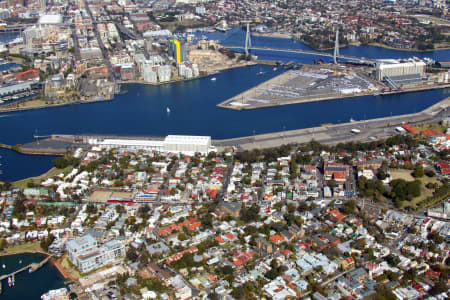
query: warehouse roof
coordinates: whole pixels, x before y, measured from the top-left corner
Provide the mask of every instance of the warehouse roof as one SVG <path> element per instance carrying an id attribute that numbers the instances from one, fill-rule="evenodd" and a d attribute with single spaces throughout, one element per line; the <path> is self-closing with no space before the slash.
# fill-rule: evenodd
<path id="1" fill-rule="evenodd" d="M 167 144 L 190 144 L 205 145 L 209 145 L 211 138 L 210 136 L 194 136 L 174 135 L 169 135 L 165 138 L 164 143 Z"/>

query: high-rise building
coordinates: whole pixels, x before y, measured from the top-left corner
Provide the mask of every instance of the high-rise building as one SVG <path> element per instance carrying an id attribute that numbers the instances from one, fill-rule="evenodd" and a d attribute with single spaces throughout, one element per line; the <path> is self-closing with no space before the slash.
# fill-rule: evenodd
<path id="1" fill-rule="evenodd" d="M 177 63 L 179 63 L 187 60 L 187 51 L 185 43 L 178 40 L 170 40 L 169 43 L 169 47 L 168 52 L 169 56 L 173 57 Z"/>
<path id="2" fill-rule="evenodd" d="M 39 5 L 40 9 L 40 10 L 45 11 L 46 9 L 46 0 L 38 0 Z"/>

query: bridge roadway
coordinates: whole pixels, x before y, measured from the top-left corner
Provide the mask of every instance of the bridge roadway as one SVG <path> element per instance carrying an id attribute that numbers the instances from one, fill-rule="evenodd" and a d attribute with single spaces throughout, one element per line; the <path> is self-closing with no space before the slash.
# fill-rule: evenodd
<path id="1" fill-rule="evenodd" d="M 280 48 L 262 47 L 257 47 L 253 46 L 252 45 L 251 50 L 255 50 L 272 51 L 279 52 L 298 53 L 302 54 L 313 55 L 329 57 L 333 57 L 333 54 L 322 52 L 306 50 L 298 49 L 284 49 Z M 376 60 L 367 59 L 358 57 L 340 55 L 339 58 L 344 59 L 353 60 L 366 63 L 370 63 L 372 64 L 376 62 Z M 245 47 L 241 46 L 237 46 L 231 45 L 233 46 L 224 46 L 225 48 L 232 49 L 245 49 Z"/>
<path id="2" fill-rule="evenodd" d="M 32 263 L 13 272 L 0 276 L 0 281 L 1 281 L 10 277 L 24 271 L 28 269 L 30 269 L 30 272 L 33 272 L 37 270 L 47 263 L 51 258 L 53 256 L 49 255 L 51 256 L 48 256 L 43 260 L 39 263 Z"/>

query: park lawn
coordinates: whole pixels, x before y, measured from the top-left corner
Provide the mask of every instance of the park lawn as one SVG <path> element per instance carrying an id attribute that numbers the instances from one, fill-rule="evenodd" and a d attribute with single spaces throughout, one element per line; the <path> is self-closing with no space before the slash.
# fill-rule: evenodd
<path id="1" fill-rule="evenodd" d="M 421 196 L 414 198 L 411 202 L 404 201 L 403 207 L 408 206 L 412 208 L 417 208 L 417 204 L 419 203 L 428 197 L 433 195 L 433 191 L 425 187 L 429 183 L 435 183 L 441 185 L 435 176 L 431 178 L 425 175 L 421 178 L 417 178 L 422 182 L 421 189 Z M 408 181 L 412 181 L 416 180 L 411 174 L 414 170 L 398 169 L 390 169 L 393 180 L 398 179 L 402 179 Z"/>
<path id="2" fill-rule="evenodd" d="M 416 129 L 421 132 L 425 130 L 432 130 L 444 133 L 447 129 L 447 127 L 436 123 L 432 124 L 428 124 L 413 126 Z"/>
<path id="3" fill-rule="evenodd" d="M 420 21 L 424 20 L 425 21 L 430 21 L 438 25 L 450 25 L 450 22 L 446 20 L 439 18 L 431 16 L 425 15 L 412 15 L 412 17 L 413 17 Z"/>
<path id="4" fill-rule="evenodd" d="M 31 182 L 35 184 L 39 184 L 47 179 L 55 176 L 61 173 L 65 175 L 72 171 L 73 167 L 69 166 L 64 169 L 58 169 L 54 167 L 52 168 L 47 172 L 41 175 L 40 176 L 27 178 L 13 183 L 13 186 L 17 188 L 26 188 L 29 182 L 30 183 Z"/>
<path id="5" fill-rule="evenodd" d="M 28 242 L 28 243 L 17 245 L 3 249 L 0 253 L 0 255 L 11 254 L 26 252 L 43 252 L 39 242 Z"/>
<path id="6" fill-rule="evenodd" d="M 60 259 L 59 263 L 60 265 L 70 276 L 72 278 L 75 280 L 78 280 L 81 276 L 79 272 L 69 261 L 67 255 L 65 255 Z"/>

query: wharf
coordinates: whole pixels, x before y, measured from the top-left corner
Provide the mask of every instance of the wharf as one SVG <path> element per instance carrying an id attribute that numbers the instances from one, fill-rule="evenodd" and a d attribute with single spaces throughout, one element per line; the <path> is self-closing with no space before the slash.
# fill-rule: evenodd
<path id="1" fill-rule="evenodd" d="M 51 255 L 47 257 L 39 263 L 32 263 L 13 272 L 0 276 L 0 281 L 7 279 L 7 278 L 27 270 L 31 271 L 30 272 L 30 273 L 35 271 L 37 270 L 47 263 L 52 257 Z"/>
<path id="2" fill-rule="evenodd" d="M 398 134 L 395 128 L 406 123 L 413 125 L 438 122 L 449 116 L 450 98 L 449 97 L 418 113 L 417 113 L 352 122 L 340 124 L 332 124 L 316 127 L 250 136 L 221 140 L 216 140 L 212 143 L 221 150 L 227 147 L 236 146 L 243 150 L 251 150 L 257 148 L 267 148 L 276 147 L 285 144 L 295 143 L 300 144 L 307 143 L 314 140 L 323 144 L 332 145 L 353 141 L 368 142 L 377 139 L 386 138 Z M 360 130 L 361 134 L 355 134 L 351 132 L 352 128 Z"/>
<path id="3" fill-rule="evenodd" d="M 322 126 L 316 127 L 293 130 L 220 140 L 213 140 L 212 144 L 221 150 L 227 147 L 234 146 L 244 150 L 248 150 L 256 148 L 266 148 L 275 147 L 283 144 L 296 143 L 300 144 L 309 142 L 314 140 L 324 144 L 332 145 L 343 142 L 355 141 L 366 142 L 371 140 L 384 138 L 398 134 L 394 128 L 405 123 L 412 124 L 421 124 L 438 122 L 449 116 L 450 97 L 441 101 L 418 113 L 409 114 L 358 121 L 340 124 L 327 124 Z M 63 154 L 68 150 L 72 150 L 78 148 L 90 149 L 92 146 L 86 143 L 86 139 L 91 138 L 103 139 L 110 138 L 152 140 L 162 140 L 162 137 L 124 136 L 86 135 L 69 135 L 54 134 L 48 138 L 20 146 L 21 152 L 28 154 Z M 352 129 L 358 129 L 362 132 L 358 134 L 350 133 Z"/>
<path id="4" fill-rule="evenodd" d="M 322 67 L 304 66 L 298 71 L 289 71 L 279 75 L 254 87 L 218 104 L 218 107 L 236 110 L 253 109 L 263 108 L 286 105 L 349 98 L 364 96 L 374 96 L 423 91 L 427 90 L 449 88 L 450 84 L 426 84 L 410 86 L 406 86 L 401 90 L 382 92 L 382 84 L 374 80 L 369 78 L 362 73 L 355 73 L 352 69 L 338 70 L 334 70 L 329 66 Z M 323 74 L 325 70 L 318 70 L 322 68 L 335 73 L 331 74 Z"/>

